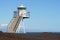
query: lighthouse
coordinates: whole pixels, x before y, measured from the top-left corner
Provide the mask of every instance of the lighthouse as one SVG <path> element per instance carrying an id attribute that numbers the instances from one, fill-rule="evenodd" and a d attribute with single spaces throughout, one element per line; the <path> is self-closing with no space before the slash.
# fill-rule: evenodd
<path id="1" fill-rule="evenodd" d="M 19 28 L 20 30 L 21 25 L 21 22 L 24 22 L 21 20 L 23 20 L 30 17 L 30 16 L 29 12 L 26 11 L 26 7 L 23 5 L 21 5 L 17 7 L 18 11 L 19 12 L 14 11 L 14 16 L 8 26 L 8 31 L 6 32 L 11 33 L 18 33 L 16 32 Z M 24 31 L 25 31 L 25 30 L 24 29 Z"/>
<path id="2" fill-rule="evenodd" d="M 24 18 L 29 18 L 29 15 L 28 15 L 30 13 L 26 12 L 26 7 L 23 5 L 19 6 L 18 5 L 18 10 L 19 16 L 22 16 L 24 20 Z M 28 13 L 28 14 L 27 14 L 27 13 Z"/>

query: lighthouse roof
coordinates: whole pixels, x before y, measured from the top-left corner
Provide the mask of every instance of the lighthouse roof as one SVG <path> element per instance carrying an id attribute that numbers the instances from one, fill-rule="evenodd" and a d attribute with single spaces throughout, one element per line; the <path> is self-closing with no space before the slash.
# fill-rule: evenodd
<path id="1" fill-rule="evenodd" d="M 18 6 L 18 8 L 27 8 L 23 5 L 19 5 L 21 6 Z"/>

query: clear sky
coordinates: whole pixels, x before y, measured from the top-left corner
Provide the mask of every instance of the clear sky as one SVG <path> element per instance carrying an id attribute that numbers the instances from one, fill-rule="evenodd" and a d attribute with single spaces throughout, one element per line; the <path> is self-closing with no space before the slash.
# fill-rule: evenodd
<path id="1" fill-rule="evenodd" d="M 26 30 L 26 32 L 60 32 L 60 0 L 0 0 L 0 24 L 5 24 L 3 23 L 9 24 L 9 23 L 11 20 L 13 16 L 13 11 L 17 11 L 17 7 L 22 4 L 24 4 L 27 8 L 28 11 L 30 11 L 30 18 L 29 19 L 25 19 L 24 21 Z M 0 26 L 0 30 L 5 31 L 7 30 L 7 27 L 4 27 Z"/>

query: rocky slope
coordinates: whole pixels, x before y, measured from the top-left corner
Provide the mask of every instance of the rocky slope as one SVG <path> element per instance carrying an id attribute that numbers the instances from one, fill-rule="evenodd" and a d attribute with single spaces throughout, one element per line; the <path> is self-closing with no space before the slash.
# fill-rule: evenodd
<path id="1" fill-rule="evenodd" d="M 54 34 L 46 32 L 39 34 L 28 34 L 30 33 L 24 34 L 20 34 L 10 33 L 6 33 L 0 32 L 0 40 L 60 40 L 60 34 Z"/>

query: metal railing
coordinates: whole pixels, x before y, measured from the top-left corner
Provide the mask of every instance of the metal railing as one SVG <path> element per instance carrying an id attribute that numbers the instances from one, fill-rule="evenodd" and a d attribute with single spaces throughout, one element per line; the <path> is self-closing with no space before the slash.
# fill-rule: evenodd
<path id="1" fill-rule="evenodd" d="M 14 14 L 13 18 L 16 18 L 18 16 L 18 12 L 16 11 L 14 11 Z"/>
<path id="2" fill-rule="evenodd" d="M 26 15 L 28 17 L 30 17 L 30 12 L 27 12 Z"/>

